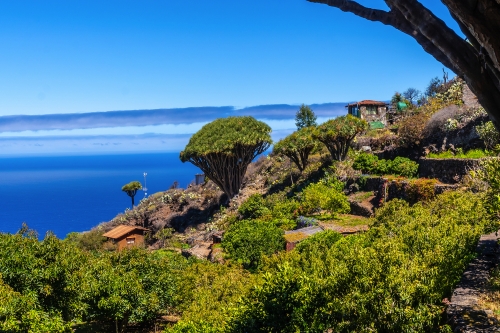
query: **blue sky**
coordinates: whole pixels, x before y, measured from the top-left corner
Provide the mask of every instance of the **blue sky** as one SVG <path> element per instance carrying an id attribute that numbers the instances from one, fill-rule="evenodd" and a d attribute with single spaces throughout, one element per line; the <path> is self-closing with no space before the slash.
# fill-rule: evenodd
<path id="1" fill-rule="evenodd" d="M 232 0 L 94 1 L 27 1 L 0 1 L 0 148 L 0 154 L 66 153 L 101 152 L 113 151 L 112 145 L 133 148 L 134 137 L 145 144 L 137 149 L 160 150 L 180 150 L 193 132 L 206 122 L 225 115 L 246 113 L 274 121 L 275 137 L 289 133 L 293 128 L 294 110 L 302 103 L 310 104 L 341 103 L 364 99 L 388 100 L 395 91 L 401 91 L 411 86 L 423 90 L 431 78 L 441 75 L 443 66 L 423 51 L 413 39 L 390 27 L 361 19 L 333 8 L 300 0 L 272 0 L 236 1 Z M 439 0 L 420 1 L 433 10 L 453 28 L 458 29 Z M 292 106 L 276 116 L 261 106 L 275 104 Z M 383 1 L 365 0 L 362 4 L 385 9 Z M 137 116 L 137 110 L 152 110 L 166 109 L 161 117 L 151 111 Z M 100 113 L 89 116 L 60 118 L 54 115 Z M 132 115 L 104 112 L 117 110 L 136 112 Z M 322 117 L 337 116 L 338 108 L 334 108 Z M 222 113 L 203 107 L 226 107 Z M 135 117 L 144 119 L 138 123 L 122 121 Z"/>

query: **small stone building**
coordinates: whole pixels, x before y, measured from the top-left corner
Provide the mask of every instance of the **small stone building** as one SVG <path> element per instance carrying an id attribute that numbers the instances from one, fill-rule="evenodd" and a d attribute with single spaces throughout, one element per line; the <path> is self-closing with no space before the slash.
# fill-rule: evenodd
<path id="1" fill-rule="evenodd" d="M 114 243 L 118 245 L 118 250 L 122 250 L 124 248 L 138 246 L 142 246 L 144 243 L 144 234 L 148 229 L 138 226 L 134 226 L 120 225 L 104 234 L 102 235 L 114 241 Z"/>
<path id="2" fill-rule="evenodd" d="M 377 101 L 371 100 L 362 100 L 362 101 L 351 103 L 346 106 L 348 110 L 348 114 L 352 115 L 365 120 L 369 123 L 371 128 L 383 128 L 387 125 L 387 121 L 386 116 L 388 109 L 388 104 L 384 102 Z"/>

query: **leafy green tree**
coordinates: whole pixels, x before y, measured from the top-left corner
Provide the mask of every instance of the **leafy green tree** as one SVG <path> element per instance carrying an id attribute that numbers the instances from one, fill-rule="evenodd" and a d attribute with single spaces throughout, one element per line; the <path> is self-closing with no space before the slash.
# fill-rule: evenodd
<path id="1" fill-rule="evenodd" d="M 314 127 L 304 127 L 286 137 L 275 144 L 273 150 L 275 154 L 286 156 L 290 158 L 296 165 L 301 172 L 305 169 L 308 164 L 309 155 L 318 147 L 318 143 L 313 137 Z"/>
<path id="2" fill-rule="evenodd" d="M 201 169 L 230 199 L 239 192 L 243 178 L 248 166 L 255 157 L 268 149 L 272 141 L 270 135 L 271 129 L 268 125 L 249 116 L 220 118 L 204 126 L 192 136 L 188 144 L 180 154 L 180 158 L 182 162 L 188 161 Z"/>
<path id="3" fill-rule="evenodd" d="M 426 97 L 434 97 L 439 91 L 440 86 L 444 83 L 438 77 L 434 77 L 436 78 L 431 79 L 426 89 L 425 94 Z"/>
<path id="4" fill-rule="evenodd" d="M 262 255 L 270 255 L 284 249 L 285 241 L 283 237 L 283 230 L 271 223 L 257 220 L 243 220 L 230 227 L 224 236 L 222 243 L 224 249 L 232 259 L 241 264 L 246 268 L 252 270 L 258 268 L 261 262 Z"/>
<path id="5" fill-rule="evenodd" d="M 402 93 L 402 94 L 406 100 L 408 100 L 410 104 L 410 107 L 412 107 L 417 101 L 421 95 L 421 93 L 418 89 L 411 87 Z"/>
<path id="6" fill-rule="evenodd" d="M 342 161 L 346 158 L 350 144 L 358 134 L 368 129 L 368 124 L 366 121 L 350 115 L 339 117 L 330 120 L 318 126 L 314 132 L 313 137 L 322 142 L 326 146 L 334 160 Z"/>
<path id="7" fill-rule="evenodd" d="M 297 111 L 295 119 L 296 120 L 295 124 L 296 124 L 298 130 L 299 130 L 306 127 L 316 126 L 317 125 L 316 120 L 317 118 L 312 109 L 308 106 L 304 104 L 303 103 L 298 111 Z"/>
<path id="8" fill-rule="evenodd" d="M 137 181 L 133 181 L 127 184 L 122 187 L 122 191 L 126 193 L 130 198 L 131 196 L 132 204 L 132 209 L 134 206 L 134 198 L 138 190 L 142 189 L 142 186 L 140 182 Z"/>

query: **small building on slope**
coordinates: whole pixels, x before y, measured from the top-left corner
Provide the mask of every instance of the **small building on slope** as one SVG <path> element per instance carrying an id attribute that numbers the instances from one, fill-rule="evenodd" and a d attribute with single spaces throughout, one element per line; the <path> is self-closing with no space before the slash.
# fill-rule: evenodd
<path id="1" fill-rule="evenodd" d="M 114 241 L 114 243 L 118 245 L 118 250 L 122 250 L 124 248 L 138 246 L 142 246 L 144 243 L 144 234 L 148 229 L 138 226 L 120 225 L 104 234 L 102 235 Z"/>
<path id="2" fill-rule="evenodd" d="M 383 128 L 387 125 L 387 121 L 386 116 L 388 109 L 389 105 L 387 103 L 378 101 L 370 100 L 362 100 L 362 101 L 351 103 L 346 106 L 348 110 L 348 114 L 352 115 L 361 119 L 365 120 L 370 124 L 370 128 L 374 129 L 379 128 Z"/>

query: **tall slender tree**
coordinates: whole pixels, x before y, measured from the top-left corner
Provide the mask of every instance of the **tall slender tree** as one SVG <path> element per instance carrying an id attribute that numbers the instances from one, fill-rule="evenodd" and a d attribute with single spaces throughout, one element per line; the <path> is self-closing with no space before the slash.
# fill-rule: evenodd
<path id="1" fill-rule="evenodd" d="M 130 198 L 131 196 L 132 204 L 132 209 L 134 206 L 134 198 L 138 190 L 142 189 L 142 186 L 140 182 L 138 181 L 133 181 L 127 184 L 122 187 L 122 191 L 126 193 Z"/>

